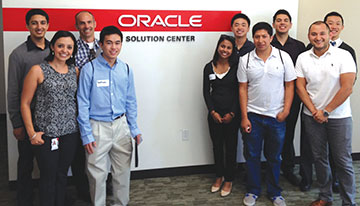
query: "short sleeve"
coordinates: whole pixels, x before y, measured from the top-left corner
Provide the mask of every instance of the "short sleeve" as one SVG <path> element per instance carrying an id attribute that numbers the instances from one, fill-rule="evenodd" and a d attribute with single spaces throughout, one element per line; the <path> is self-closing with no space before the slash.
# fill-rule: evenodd
<path id="1" fill-rule="evenodd" d="M 354 60 L 350 53 L 351 52 L 349 52 L 345 50 L 341 50 L 343 54 L 343 58 L 341 60 L 341 65 L 340 72 L 341 74 L 348 73 L 356 73 L 356 65 Z"/>
<path id="2" fill-rule="evenodd" d="M 304 78 L 303 70 L 302 67 L 302 60 L 304 55 L 302 54 L 300 54 L 296 62 L 295 71 L 297 77 Z"/>

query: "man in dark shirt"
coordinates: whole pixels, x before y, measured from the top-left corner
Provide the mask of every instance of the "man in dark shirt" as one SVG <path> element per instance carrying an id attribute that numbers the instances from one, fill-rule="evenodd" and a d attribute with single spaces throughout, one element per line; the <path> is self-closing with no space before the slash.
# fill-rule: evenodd
<path id="1" fill-rule="evenodd" d="M 247 15 L 246 15 L 242 13 L 239 13 L 234 15 L 231 21 L 231 29 L 234 35 L 235 39 L 236 46 L 235 50 L 237 55 L 237 59 L 242 56 L 253 50 L 255 47 L 253 43 L 247 39 L 247 33 L 249 32 L 250 24 L 250 20 Z"/>
<path id="2" fill-rule="evenodd" d="M 30 33 L 26 41 L 13 50 L 9 57 L 8 74 L 8 91 L 7 96 L 9 116 L 13 127 L 13 133 L 18 142 L 18 148 L 19 156 L 17 166 L 17 206 L 29 206 L 33 205 L 33 196 L 32 175 L 33 167 L 34 151 L 25 130 L 20 110 L 20 103 L 23 86 L 23 82 L 26 75 L 33 65 L 40 64 L 49 53 L 49 43 L 45 38 L 45 33 L 47 32 L 49 25 L 49 18 L 47 13 L 40 9 L 32 9 L 27 12 L 25 19 L 26 21 L 26 26 Z"/>
<path id="3" fill-rule="evenodd" d="M 293 172 L 295 164 L 295 153 L 293 141 L 294 141 L 294 133 L 296 124 L 298 117 L 301 102 L 299 98 L 295 92 L 294 98 L 291 107 L 290 113 L 286 120 L 286 128 L 285 139 L 282 154 L 282 162 L 281 167 L 284 177 L 292 184 L 296 186 L 299 184 L 299 180 Z M 289 31 L 292 25 L 291 21 L 291 17 L 288 11 L 281 9 L 276 12 L 273 17 L 273 27 L 276 31 L 276 32 L 271 43 L 273 46 L 277 48 L 287 52 L 290 56 L 292 60 L 294 65 L 295 65 L 298 55 L 304 51 L 305 47 L 304 43 L 290 37 L 289 35 Z"/>
<path id="4" fill-rule="evenodd" d="M 352 56 L 356 64 L 356 55 L 354 50 L 351 46 L 347 44 L 342 40 L 340 39 L 340 35 L 342 31 L 344 28 L 344 21 L 342 15 L 337 12 L 334 11 L 329 13 L 324 17 L 324 22 L 327 23 L 330 28 L 332 36 L 331 34 L 331 37 L 330 44 L 333 46 L 341 48 L 347 50 Z"/>

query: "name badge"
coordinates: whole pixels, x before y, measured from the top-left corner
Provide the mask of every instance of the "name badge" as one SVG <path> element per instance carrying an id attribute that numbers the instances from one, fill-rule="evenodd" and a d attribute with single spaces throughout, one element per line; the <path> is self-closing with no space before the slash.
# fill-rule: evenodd
<path id="1" fill-rule="evenodd" d="M 97 87 L 108 87 L 109 85 L 109 80 L 97 80 Z"/>
<path id="2" fill-rule="evenodd" d="M 51 151 L 54 151 L 58 149 L 59 147 L 59 139 L 57 138 L 52 138 L 51 141 Z"/>
<path id="3" fill-rule="evenodd" d="M 215 80 L 216 79 L 216 75 L 214 74 L 210 74 L 209 76 L 209 80 Z"/>

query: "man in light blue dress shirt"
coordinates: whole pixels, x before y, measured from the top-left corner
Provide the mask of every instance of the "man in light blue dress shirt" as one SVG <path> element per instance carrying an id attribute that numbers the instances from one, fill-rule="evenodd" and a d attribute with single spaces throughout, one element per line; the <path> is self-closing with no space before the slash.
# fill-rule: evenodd
<path id="1" fill-rule="evenodd" d="M 103 53 L 94 60 L 86 64 L 82 69 L 80 76 L 77 98 L 78 100 L 79 113 L 78 120 L 80 128 L 82 141 L 86 151 L 87 161 L 87 171 L 89 179 L 90 193 L 93 205 L 98 206 L 106 204 L 106 200 L 105 183 L 108 171 L 108 160 L 110 160 L 111 168 L 114 198 L 114 205 L 127 205 L 129 200 L 130 166 L 132 150 L 132 145 L 131 138 L 134 137 L 137 143 L 141 143 L 141 135 L 136 122 L 137 114 L 137 107 L 133 77 L 133 73 L 126 63 L 117 58 L 121 49 L 123 36 L 120 30 L 114 26 L 109 26 L 102 29 L 99 44 L 102 49 Z"/>

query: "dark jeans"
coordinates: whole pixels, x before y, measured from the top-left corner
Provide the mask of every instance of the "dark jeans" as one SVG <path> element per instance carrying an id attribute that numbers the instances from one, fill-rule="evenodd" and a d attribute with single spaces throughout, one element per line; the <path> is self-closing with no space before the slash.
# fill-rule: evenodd
<path id="1" fill-rule="evenodd" d="M 252 131 L 249 133 L 243 133 L 244 149 L 244 156 L 246 160 L 247 174 L 248 179 L 247 182 L 247 192 L 255 194 L 259 196 L 261 193 L 261 152 L 264 144 L 264 155 L 267 161 L 266 174 L 266 178 L 267 192 L 269 197 L 277 196 L 281 195 L 282 190 L 279 184 L 279 180 L 281 161 L 281 153 L 285 136 L 286 122 L 278 122 L 275 118 L 267 117 L 253 113 L 248 113 L 248 119 L 250 120 L 252 127 Z"/>
<path id="2" fill-rule="evenodd" d="M 294 97 L 291 107 L 290 112 L 287 118 L 286 119 L 286 127 L 285 138 L 282 153 L 282 157 L 281 170 L 285 173 L 293 173 L 294 168 L 295 164 L 295 159 L 294 138 L 294 134 L 297 121 L 299 114 L 300 107 L 301 103 L 301 101 L 297 94 L 296 95 L 296 91 Z"/>
<path id="3" fill-rule="evenodd" d="M 226 181 L 230 182 L 234 180 L 236 169 L 236 165 L 237 143 L 238 137 L 239 121 L 236 117 L 228 124 L 221 124 L 215 123 L 211 115 L 209 113 L 208 117 L 208 121 L 211 139 L 213 144 L 213 149 L 215 164 L 216 177 L 224 177 Z M 225 154 L 225 162 L 224 159 L 224 152 Z M 225 146 L 225 152 L 224 149 L 224 144 Z"/>
<path id="4" fill-rule="evenodd" d="M 39 194 L 40 192 L 40 206 L 64 206 L 65 197 L 67 180 L 67 176 L 68 170 L 73 159 L 75 154 L 77 144 L 79 140 L 79 133 L 74 133 L 62 136 L 58 138 L 59 144 L 59 149 L 51 151 L 51 141 L 52 137 L 42 136 L 45 142 L 42 146 L 37 146 L 38 151 L 37 154 L 37 160 L 39 165 L 40 173 Z"/>
<path id="5" fill-rule="evenodd" d="M 18 141 L 18 149 L 19 155 L 17 165 L 17 206 L 32 206 L 33 204 L 33 184 L 32 180 L 33 162 L 35 154 L 35 151 L 31 144 L 27 135 L 26 134 L 24 140 Z"/>

